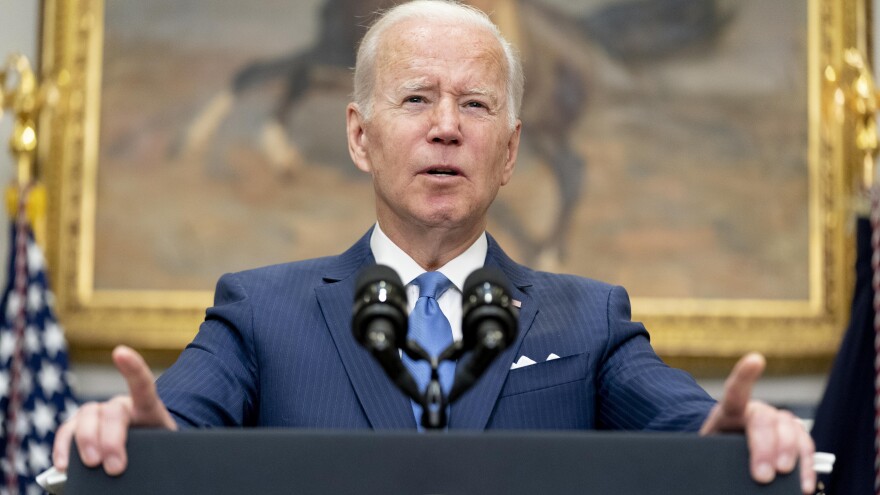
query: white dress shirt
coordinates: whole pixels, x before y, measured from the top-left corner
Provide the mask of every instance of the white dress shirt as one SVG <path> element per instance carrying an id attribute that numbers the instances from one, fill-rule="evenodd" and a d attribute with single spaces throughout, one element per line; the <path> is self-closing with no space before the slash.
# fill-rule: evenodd
<path id="1" fill-rule="evenodd" d="M 452 285 L 438 300 L 438 305 L 449 321 L 454 341 L 460 341 L 462 337 L 461 325 L 462 311 L 461 305 L 463 285 L 468 275 L 484 265 L 488 247 L 487 235 L 483 233 L 467 250 L 437 270 L 451 281 Z M 377 222 L 374 228 L 370 240 L 370 245 L 374 258 L 378 264 L 386 265 L 395 270 L 406 285 L 408 312 L 412 311 L 418 298 L 420 288 L 412 283 L 418 276 L 426 271 L 383 233 Z"/>

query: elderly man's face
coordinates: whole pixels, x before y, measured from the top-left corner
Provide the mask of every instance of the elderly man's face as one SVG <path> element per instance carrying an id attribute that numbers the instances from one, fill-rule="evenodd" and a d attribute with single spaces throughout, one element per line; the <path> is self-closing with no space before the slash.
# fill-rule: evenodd
<path id="1" fill-rule="evenodd" d="M 384 228 L 409 227 L 429 227 L 479 229 L 485 228 L 486 212 L 501 186 L 508 182 L 512 174 L 519 142 L 520 124 L 510 125 L 506 85 L 506 64 L 502 49 L 495 38 L 484 30 L 472 27 L 413 20 L 400 23 L 387 32 L 379 49 L 371 119 L 365 122 L 361 114 L 350 108 L 348 130 L 350 149 L 357 167 L 373 176 L 379 222 Z"/>

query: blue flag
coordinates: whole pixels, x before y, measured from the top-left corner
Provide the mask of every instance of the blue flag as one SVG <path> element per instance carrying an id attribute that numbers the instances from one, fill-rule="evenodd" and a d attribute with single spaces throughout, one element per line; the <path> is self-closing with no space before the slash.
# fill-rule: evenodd
<path id="1" fill-rule="evenodd" d="M 67 348 L 63 332 L 53 313 L 53 296 L 50 292 L 43 253 L 35 241 L 23 207 L 27 194 L 23 193 L 18 209 L 19 213 L 11 229 L 11 251 L 7 284 L 0 305 L 0 404 L 0 433 L 0 466 L 3 472 L 1 494 L 36 494 L 43 493 L 35 481 L 36 475 L 50 467 L 52 447 L 56 428 L 77 408 L 69 383 Z"/>

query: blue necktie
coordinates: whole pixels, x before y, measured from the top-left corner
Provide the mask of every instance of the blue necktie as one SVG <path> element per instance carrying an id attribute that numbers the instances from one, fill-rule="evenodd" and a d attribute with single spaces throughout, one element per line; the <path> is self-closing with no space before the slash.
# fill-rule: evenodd
<path id="1" fill-rule="evenodd" d="M 441 272 L 424 272 L 412 282 L 419 287 L 419 297 L 409 317 L 409 327 L 408 336 L 422 346 L 429 355 L 436 357 L 453 342 L 451 327 L 447 319 L 440 309 L 437 300 L 452 284 Z M 414 362 L 404 354 L 403 359 L 405 365 L 417 382 L 420 390 L 423 394 L 430 380 L 430 365 L 423 361 Z M 452 384 L 454 372 L 455 363 L 445 361 L 438 367 L 439 381 L 444 394 L 448 394 Z M 422 407 L 413 401 L 413 410 L 418 428 L 422 429 L 421 425 Z"/>

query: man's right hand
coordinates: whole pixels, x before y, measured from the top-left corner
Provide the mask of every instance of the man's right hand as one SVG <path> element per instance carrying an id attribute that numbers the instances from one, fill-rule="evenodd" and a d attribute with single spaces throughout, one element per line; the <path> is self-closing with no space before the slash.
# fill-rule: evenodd
<path id="1" fill-rule="evenodd" d="M 126 381 L 129 389 L 129 396 L 119 396 L 102 403 L 93 402 L 85 404 L 57 430 L 53 450 L 54 467 L 62 472 L 67 470 L 72 438 L 76 438 L 79 455 L 85 465 L 91 467 L 102 465 L 108 475 L 120 475 L 127 466 L 126 444 L 128 428 L 132 426 L 154 427 L 177 431 L 177 425 L 157 394 L 154 377 L 143 357 L 129 347 L 117 346 L 112 353 L 113 362 Z"/>

